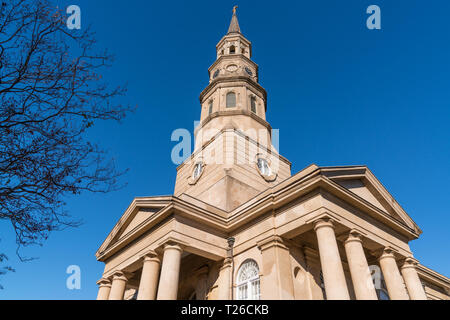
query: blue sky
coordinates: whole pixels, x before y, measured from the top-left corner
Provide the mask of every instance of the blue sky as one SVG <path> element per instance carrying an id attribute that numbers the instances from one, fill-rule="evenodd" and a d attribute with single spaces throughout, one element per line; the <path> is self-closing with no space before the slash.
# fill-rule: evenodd
<path id="1" fill-rule="evenodd" d="M 415 256 L 424 264 L 450 277 L 450 260 L 446 246 L 449 242 L 450 120 L 450 82 L 449 1 L 383 1 L 379 0 L 315 1 L 137 1 L 76 0 L 55 2 L 62 7 L 72 4 L 80 5 L 82 15 L 82 27 L 91 24 L 101 47 L 107 48 L 116 55 L 115 65 L 104 76 L 113 84 L 127 82 L 129 90 L 124 101 L 138 105 L 138 110 L 122 123 L 96 123 L 88 137 L 109 151 L 121 168 L 131 170 L 122 180 L 129 185 L 120 191 L 105 195 L 84 194 L 67 200 L 69 213 L 85 222 L 81 227 L 54 233 L 43 247 L 32 247 L 22 251 L 25 255 L 40 258 L 31 262 L 20 263 L 15 255 L 15 241 L 10 224 L 0 222 L 1 249 L 7 253 L 16 272 L 0 278 L 5 289 L 0 291 L 0 299 L 95 299 L 97 292 L 96 280 L 101 277 L 103 265 L 95 260 L 95 252 L 135 196 L 169 195 L 173 193 L 176 169 L 170 158 L 175 143 L 170 140 L 172 131 L 178 128 L 193 130 L 193 124 L 200 116 L 199 94 L 208 83 L 207 69 L 215 61 L 215 46 L 227 30 L 233 5 L 239 4 L 238 14 L 242 32 L 253 44 L 253 60 L 260 65 L 260 82 L 268 92 L 268 120 L 274 128 L 280 129 L 280 153 L 291 161 L 293 174 L 313 163 L 323 166 L 364 164 L 368 166 L 421 228 L 423 233 L 420 239 L 410 243 Z M 367 30 L 365 9 L 373 3 L 381 7 L 382 30 Z M 82 290 L 67 290 L 66 285 L 68 265 L 80 265 L 82 277 Z"/>

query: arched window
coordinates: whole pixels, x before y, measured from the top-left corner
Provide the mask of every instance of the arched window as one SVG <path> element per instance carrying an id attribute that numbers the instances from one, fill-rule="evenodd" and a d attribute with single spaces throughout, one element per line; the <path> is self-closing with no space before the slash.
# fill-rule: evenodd
<path id="1" fill-rule="evenodd" d="M 251 97 L 251 111 L 256 114 L 256 99 L 255 97 Z"/>
<path id="2" fill-rule="evenodd" d="M 257 263 L 253 260 L 246 260 L 241 266 L 238 272 L 237 279 L 237 300 L 260 300 L 260 288 L 259 269 Z"/>
<path id="3" fill-rule="evenodd" d="M 230 49 L 230 54 L 235 54 L 236 50 L 236 47 L 235 46 L 231 46 Z"/>
<path id="4" fill-rule="evenodd" d="M 233 92 L 229 92 L 226 96 L 226 107 L 228 108 L 232 108 L 236 107 L 236 94 Z"/>

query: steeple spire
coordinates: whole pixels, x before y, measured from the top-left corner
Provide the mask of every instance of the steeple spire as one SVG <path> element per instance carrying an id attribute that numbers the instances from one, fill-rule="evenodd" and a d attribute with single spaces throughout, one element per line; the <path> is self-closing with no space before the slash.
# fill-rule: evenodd
<path id="1" fill-rule="evenodd" d="M 238 19 L 236 14 L 236 10 L 238 7 L 239 6 L 234 6 L 233 9 L 233 14 L 229 28 L 228 33 L 228 34 L 233 33 L 238 33 L 242 32 L 240 30 Z"/>

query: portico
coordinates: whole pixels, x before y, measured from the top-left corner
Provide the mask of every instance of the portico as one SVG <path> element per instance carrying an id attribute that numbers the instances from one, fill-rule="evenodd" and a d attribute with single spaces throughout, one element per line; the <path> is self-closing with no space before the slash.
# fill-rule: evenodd
<path id="1" fill-rule="evenodd" d="M 282 299 L 375 300 L 379 298 L 377 292 L 384 289 L 391 299 L 423 299 L 426 295 L 415 268 L 419 263 L 413 258 L 408 246 L 400 240 L 394 241 L 377 228 L 363 217 L 358 221 L 349 210 L 337 210 L 328 203 L 329 208 L 323 208 L 324 204 L 332 199 L 323 186 L 315 192 L 305 191 L 309 196 L 294 205 L 290 202 L 278 202 L 278 197 L 285 198 L 288 194 L 274 196 L 277 190 L 256 198 L 255 205 L 271 198 L 264 211 L 257 207 L 247 207 L 248 222 L 244 221 L 239 209 L 225 217 L 221 228 L 214 227 L 213 221 L 205 222 L 212 217 L 200 214 L 199 208 L 190 213 L 191 217 L 198 213 L 197 219 L 187 219 L 188 212 L 167 211 L 167 222 L 159 226 L 159 232 L 168 234 L 164 239 L 150 243 L 152 233 L 149 228 L 148 237 L 135 238 L 149 243 L 137 261 L 133 243 L 123 242 L 129 246 L 121 253 L 125 259 L 120 268 L 107 269 L 99 283 L 98 299 L 125 299 L 127 289 L 134 288 L 137 300 L 217 299 L 226 300 L 238 297 L 238 275 L 240 267 L 251 258 L 259 267 L 260 299 Z M 379 268 L 384 286 L 377 287 L 370 266 Z M 181 199 L 167 199 L 167 206 L 184 207 L 190 205 Z M 230 247 L 228 234 L 233 234 L 234 243 Z M 147 199 L 147 206 L 151 206 L 152 200 Z M 303 180 L 301 175 L 294 179 Z M 134 279 L 134 286 L 128 283 Z M 249 239 L 248 234 L 256 235 Z M 310 175 L 308 169 L 305 174 Z"/>

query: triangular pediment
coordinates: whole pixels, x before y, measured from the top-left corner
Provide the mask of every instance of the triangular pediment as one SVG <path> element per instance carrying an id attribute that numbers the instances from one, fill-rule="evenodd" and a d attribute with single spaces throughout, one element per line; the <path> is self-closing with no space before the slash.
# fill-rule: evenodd
<path id="1" fill-rule="evenodd" d="M 412 219 L 403 209 L 394 198 L 366 166 L 358 166 L 356 167 L 333 167 L 321 168 L 322 174 L 362 199 L 388 214 L 393 218 L 401 222 L 420 233 L 421 231 Z"/>
<path id="2" fill-rule="evenodd" d="M 97 252 L 97 256 L 110 248 L 123 239 L 127 237 L 138 229 L 150 218 L 171 204 L 172 197 L 152 197 L 150 198 L 137 198 L 136 197 L 116 224 Z"/>
<path id="3" fill-rule="evenodd" d="M 365 200 L 369 202 L 373 205 L 386 212 L 391 211 L 390 214 L 395 217 L 400 218 L 394 211 L 390 210 L 389 206 L 386 202 L 379 198 L 379 195 L 376 194 L 368 188 L 362 179 L 347 179 L 343 180 L 337 180 L 336 182 Z"/>
<path id="4" fill-rule="evenodd" d="M 120 229 L 118 233 L 115 238 L 116 240 L 120 240 L 121 239 L 137 227 L 152 215 L 160 210 L 160 208 L 138 208 L 140 209 L 136 210 L 134 216 L 130 217 L 126 222 Z"/>

